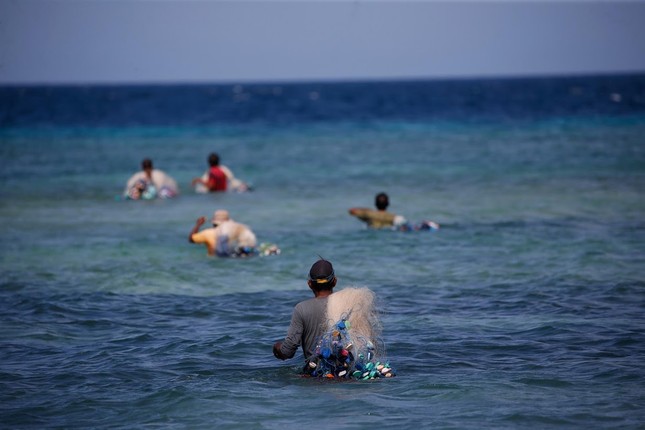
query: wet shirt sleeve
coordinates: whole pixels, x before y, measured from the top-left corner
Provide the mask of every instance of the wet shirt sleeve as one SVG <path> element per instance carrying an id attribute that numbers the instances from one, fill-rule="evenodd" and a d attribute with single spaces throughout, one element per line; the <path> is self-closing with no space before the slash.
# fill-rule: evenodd
<path id="1" fill-rule="evenodd" d="M 389 212 L 384 211 L 380 211 L 369 209 L 357 208 L 353 215 L 358 218 L 367 223 L 370 227 L 377 228 L 391 227 L 394 222 L 395 215 Z"/>
<path id="2" fill-rule="evenodd" d="M 290 325 L 288 329 L 287 334 L 283 342 L 280 350 L 282 354 L 291 359 L 295 354 L 302 341 L 302 337 L 304 329 L 304 324 L 301 311 L 301 307 L 297 305 L 294 309 L 292 316 Z"/>
<path id="3" fill-rule="evenodd" d="M 363 221 L 369 221 L 369 214 L 370 210 L 365 208 L 355 208 L 353 213 L 352 215 L 359 219 Z"/>

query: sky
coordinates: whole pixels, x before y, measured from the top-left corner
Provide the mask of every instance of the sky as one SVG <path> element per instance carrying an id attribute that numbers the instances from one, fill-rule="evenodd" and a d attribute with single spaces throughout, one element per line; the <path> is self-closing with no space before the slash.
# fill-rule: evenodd
<path id="1" fill-rule="evenodd" d="M 367 1 L 173 0 L 0 0 L 0 85 L 39 84 L 142 83 L 201 83 L 454 78 L 528 76 L 610 73 L 645 73 L 645 0 L 624 1 L 538 1 L 518 0 L 496 1 L 474 0 Z"/>

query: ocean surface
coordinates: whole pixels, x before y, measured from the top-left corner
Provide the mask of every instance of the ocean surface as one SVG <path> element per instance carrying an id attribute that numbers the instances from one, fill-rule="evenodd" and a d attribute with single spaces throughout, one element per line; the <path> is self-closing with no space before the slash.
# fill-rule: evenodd
<path id="1" fill-rule="evenodd" d="M 2 87 L 0 98 L 0 428 L 302 429 L 446 428 L 453 429 L 600 428 L 641 429 L 645 427 L 645 75 L 515 79 L 147 86 Z M 338 287 L 367 286 L 377 294 L 387 357 L 398 372 L 395 378 L 362 382 L 323 381 L 299 377 L 302 355 L 281 363 L 270 353 L 273 342 L 284 337 L 294 304 L 311 296 L 306 284 L 307 271 L 319 255 L 333 262 L 339 279 Z M 250 225 L 260 241 L 279 244 L 281 255 L 243 259 L 208 258 L 205 247 L 188 243 L 187 237 L 198 216 L 210 217 L 215 209 L 228 209 L 234 219 Z M 120 198 L 126 182 L 146 156 L 180 183 L 181 195 L 172 200 L 126 201 Z M 389 193 L 391 210 L 414 222 L 433 219 L 442 229 L 431 232 L 372 231 L 346 213 L 351 206 L 372 207 L 376 192 Z M 253 185 L 252 193 L 195 194 L 189 181 L 206 170 L 208 154 L 215 150 L 238 177 Z"/>

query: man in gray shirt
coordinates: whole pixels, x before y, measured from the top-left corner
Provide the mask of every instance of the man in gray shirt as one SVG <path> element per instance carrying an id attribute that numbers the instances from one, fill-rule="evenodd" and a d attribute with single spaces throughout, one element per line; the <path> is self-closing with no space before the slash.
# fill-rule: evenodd
<path id="1" fill-rule="evenodd" d="M 332 265 L 328 260 L 320 259 L 312 265 L 309 274 L 308 285 L 314 294 L 314 298 L 300 302 L 295 306 L 286 338 L 282 341 L 276 342 L 273 346 L 273 352 L 275 357 L 282 360 L 290 359 L 294 356 L 299 346 L 301 346 L 306 360 L 314 355 L 317 341 L 324 332 L 327 321 L 326 318 L 328 297 L 332 294 L 337 281 Z"/>

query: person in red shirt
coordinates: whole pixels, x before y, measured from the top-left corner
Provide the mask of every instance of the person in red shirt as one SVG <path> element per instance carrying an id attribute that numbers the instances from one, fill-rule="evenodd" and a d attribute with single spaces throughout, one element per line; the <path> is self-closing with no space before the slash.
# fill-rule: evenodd
<path id="1" fill-rule="evenodd" d="M 209 192 L 227 191 L 227 186 L 228 178 L 224 170 L 220 167 L 219 162 L 220 162 L 219 157 L 216 153 L 210 153 L 208 160 L 210 166 L 207 179 L 201 178 L 197 178 L 193 179 L 192 184 L 194 186 L 199 183 L 205 186 Z"/>
<path id="2" fill-rule="evenodd" d="M 227 181 L 228 179 L 225 173 L 219 165 L 219 158 L 217 154 L 212 154 L 209 157 L 209 163 L 210 167 L 207 185 L 211 192 L 216 191 L 226 191 L 227 187 Z"/>
<path id="3" fill-rule="evenodd" d="M 198 193 L 215 192 L 220 192 L 229 190 L 240 192 L 250 191 L 251 188 L 245 183 L 235 177 L 229 168 L 220 164 L 220 159 L 217 153 L 211 153 L 208 158 L 208 162 L 210 166 L 209 170 L 201 177 L 192 179 L 192 185 Z"/>

